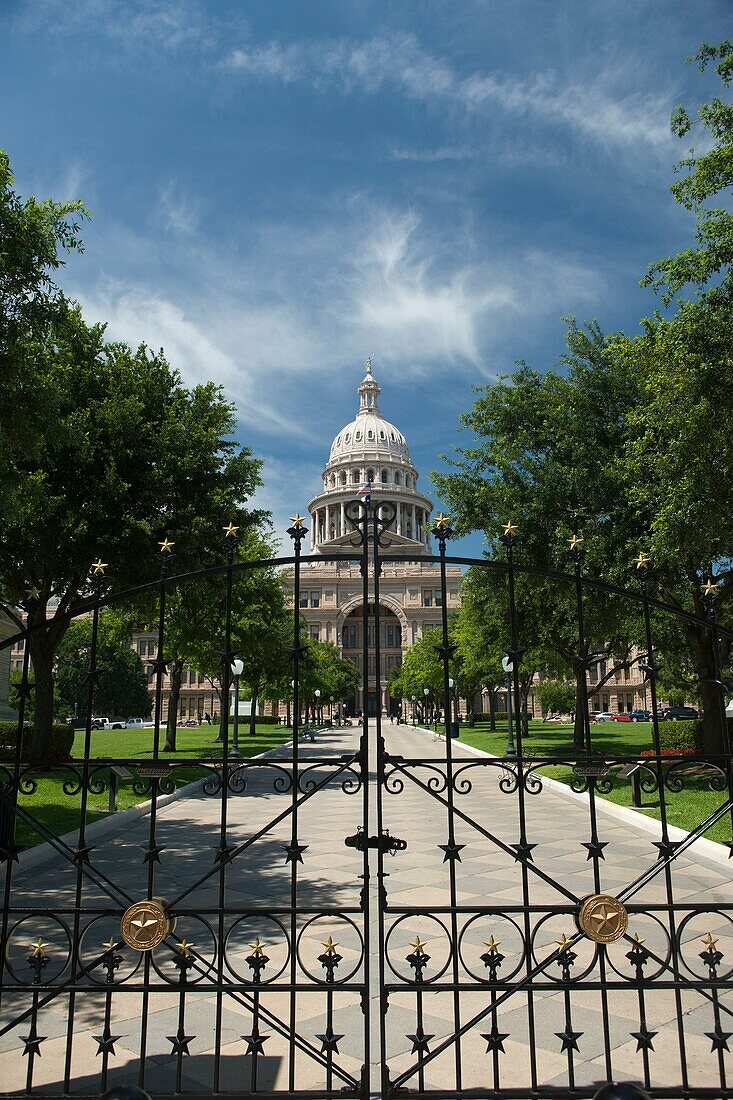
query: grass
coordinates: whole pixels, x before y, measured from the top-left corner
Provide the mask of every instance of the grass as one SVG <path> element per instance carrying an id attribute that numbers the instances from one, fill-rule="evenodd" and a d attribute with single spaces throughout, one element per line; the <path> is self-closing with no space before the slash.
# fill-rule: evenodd
<path id="1" fill-rule="evenodd" d="M 30 777 L 38 785 L 32 794 L 19 796 L 18 804 L 57 837 L 79 828 L 82 795 L 63 793 L 64 780 L 75 783 L 78 777 L 71 771 L 63 772 L 63 765 L 58 765 L 52 774 L 35 773 Z M 175 765 L 175 778 L 178 787 L 202 777 L 208 770 L 196 765 L 197 760 L 215 760 L 221 758 L 222 746 L 216 740 L 219 725 L 203 725 L 195 728 L 179 728 L 177 734 L 177 751 L 173 753 L 160 752 L 160 759 L 167 762 L 192 761 Z M 141 764 L 153 757 L 153 729 L 137 730 L 101 730 L 92 732 L 90 759 L 123 761 L 132 773 L 137 762 Z M 255 737 L 249 735 L 248 726 L 240 727 L 239 742 L 241 756 L 247 759 L 275 747 L 290 739 L 292 732 L 288 727 L 272 725 L 257 725 Z M 87 825 L 109 816 L 109 793 L 105 791 L 101 794 L 88 794 L 86 820 Z M 42 842 L 43 837 L 19 816 L 16 828 L 16 843 L 25 848 Z M 122 810 L 149 799 L 150 794 L 137 795 L 132 788 L 132 780 L 120 784 L 118 806 Z M 83 760 L 85 733 L 81 731 L 74 736 L 73 755 L 75 760 Z M 99 776 L 106 781 L 110 772 L 104 767 Z M 161 729 L 161 744 L 164 740 L 164 733 Z"/>
<path id="2" fill-rule="evenodd" d="M 685 788 L 679 793 L 665 792 L 667 822 L 688 832 L 695 829 L 726 800 L 726 793 L 710 791 L 705 777 L 685 777 Z M 594 754 L 613 756 L 636 756 L 643 750 L 652 748 L 651 723 L 627 723 L 605 722 L 592 725 L 592 741 Z M 577 755 L 572 748 L 572 727 L 568 724 L 531 720 L 529 730 L 529 737 L 524 746 L 525 753 L 545 757 L 557 756 L 572 760 Z M 487 723 L 479 723 L 473 728 L 461 727 L 461 741 L 495 755 L 504 755 L 507 737 L 507 724 L 497 721 L 497 731 L 490 731 Z M 603 797 L 619 805 L 631 807 L 631 781 L 612 771 L 609 775 L 613 783 L 613 790 Z M 707 839 L 723 843 L 731 841 L 731 818 L 727 815 L 704 833 Z M 572 767 L 564 764 L 541 767 L 541 772 L 568 785 L 573 777 Z M 636 811 L 658 819 L 661 815 L 659 793 L 642 794 L 643 809 Z"/>

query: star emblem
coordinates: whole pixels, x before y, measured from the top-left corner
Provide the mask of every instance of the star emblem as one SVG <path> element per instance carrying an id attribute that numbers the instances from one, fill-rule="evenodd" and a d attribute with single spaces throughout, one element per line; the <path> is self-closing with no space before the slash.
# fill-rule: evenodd
<path id="1" fill-rule="evenodd" d="M 239 529 L 239 526 L 235 526 L 230 522 L 227 527 L 223 528 L 224 534 L 225 532 L 225 537 L 229 538 L 235 536 Z"/>
<path id="2" fill-rule="evenodd" d="M 455 842 L 437 846 L 444 851 L 444 857 L 443 862 L 454 861 L 462 862 L 460 851 L 465 848 L 465 844 L 457 844 Z"/>
<path id="3" fill-rule="evenodd" d="M 99 1044 L 97 1054 L 97 1056 L 105 1053 L 115 1055 L 114 1044 L 122 1037 L 112 1035 L 107 1026 L 102 1035 L 93 1035 L 92 1038 Z"/>
<path id="4" fill-rule="evenodd" d="M 262 943 L 257 935 L 255 942 L 250 944 L 251 953 L 255 958 L 264 956 L 264 952 L 267 945 Z"/>
<path id="5" fill-rule="evenodd" d="M 26 589 L 26 594 L 29 600 L 38 600 L 40 597 L 40 590 L 35 586 L 31 586 Z"/>
<path id="6" fill-rule="evenodd" d="M 532 850 L 538 845 L 525 843 L 516 844 L 510 845 L 515 851 L 515 861 L 521 861 L 525 860 L 529 862 L 533 862 Z"/>
<path id="7" fill-rule="evenodd" d="M 719 1025 L 713 1033 L 705 1033 L 712 1043 L 711 1052 L 724 1050 L 729 1052 L 728 1041 L 732 1033 L 723 1033 Z"/>
<path id="8" fill-rule="evenodd" d="M 298 530 L 303 529 L 305 525 L 304 522 L 305 517 L 301 516 L 298 512 L 295 516 L 290 517 L 291 522 L 294 528 Z"/>
<path id="9" fill-rule="evenodd" d="M 596 926 L 596 931 L 602 934 L 606 934 L 615 932 L 618 926 L 619 920 L 619 914 L 617 910 L 609 906 L 599 906 L 596 912 L 590 914 L 589 918 Z"/>
<path id="10" fill-rule="evenodd" d="M 509 1038 L 510 1033 L 500 1033 L 497 1028 L 496 1024 L 494 1024 L 490 1033 L 482 1033 L 481 1037 L 487 1041 L 487 1046 L 486 1053 L 494 1051 L 506 1053 L 503 1044 L 505 1039 Z"/>
<path id="11" fill-rule="evenodd" d="M 143 912 L 138 918 L 134 918 L 130 921 L 133 926 L 138 927 L 141 931 L 146 928 L 152 926 L 156 926 L 159 921 L 155 918 L 150 916 Z"/>
<path id="12" fill-rule="evenodd" d="M 322 1043 L 321 1053 L 339 1053 L 337 1043 L 345 1036 L 342 1034 L 335 1034 L 329 1025 L 324 1034 L 319 1034 L 314 1037 Z"/>
<path id="13" fill-rule="evenodd" d="M 31 944 L 29 947 L 32 953 L 32 957 L 37 958 L 43 958 L 47 956 L 46 948 L 52 946 L 48 943 L 44 943 L 40 937 L 39 937 L 35 944 Z"/>
<path id="14" fill-rule="evenodd" d="M 680 842 L 664 841 L 653 842 L 654 846 L 659 849 L 659 859 L 669 858 L 673 856 Z"/>
<path id="15" fill-rule="evenodd" d="M 79 865 L 90 863 L 90 854 L 93 849 L 91 846 L 84 846 L 75 850 L 73 858 L 73 862 Z"/>
<path id="16" fill-rule="evenodd" d="M 110 937 L 110 940 L 102 944 L 102 947 L 108 952 L 115 951 L 119 944 Z"/>
<path id="17" fill-rule="evenodd" d="M 160 854 L 164 851 L 166 846 L 156 844 L 150 848 L 144 848 L 144 856 L 143 863 L 160 863 Z"/>
<path id="18" fill-rule="evenodd" d="M 569 541 L 569 545 L 572 552 L 578 552 L 582 547 L 584 542 L 583 538 L 573 534 Z"/>
<path id="19" fill-rule="evenodd" d="M 700 942 L 709 950 L 713 950 L 717 946 L 718 939 L 714 937 L 709 931 L 705 937 L 701 938 Z"/>
<path id="20" fill-rule="evenodd" d="M 569 946 L 571 946 L 572 941 L 568 939 L 564 932 L 559 940 L 553 941 L 560 947 L 560 953 L 565 952 Z"/>
<path id="21" fill-rule="evenodd" d="M 222 843 L 220 846 L 215 849 L 215 863 L 227 864 L 234 858 L 235 848 Z"/>
<path id="22" fill-rule="evenodd" d="M 506 538 L 511 538 L 515 535 L 518 530 L 518 527 L 510 521 L 507 523 L 502 525 L 503 531 L 503 536 Z"/>
<path id="23" fill-rule="evenodd" d="M 99 576 L 103 576 L 108 563 L 102 562 L 101 558 L 98 558 L 97 561 L 92 563 L 91 572 L 92 570 L 93 575 Z"/>
<path id="24" fill-rule="evenodd" d="M 175 1036 L 169 1036 L 165 1037 L 172 1043 L 171 1055 L 185 1054 L 190 1055 L 188 1047 L 189 1044 L 196 1036 L 184 1034 L 183 1029 L 180 1028 Z"/>
<path id="25" fill-rule="evenodd" d="M 421 1026 L 415 1034 L 407 1035 L 406 1038 L 411 1041 L 413 1045 L 411 1053 L 429 1053 L 429 1043 L 435 1035 L 430 1034 L 425 1034 Z"/>
<path id="26" fill-rule="evenodd" d="M 286 854 L 285 859 L 286 864 L 293 862 L 304 863 L 302 853 L 308 849 L 309 845 L 302 845 L 292 841 L 289 846 L 282 846 Z"/>
<path id="27" fill-rule="evenodd" d="M 195 943 L 188 943 L 184 937 L 183 941 L 176 945 L 176 951 L 185 958 L 193 954 L 192 948 L 195 947 Z"/>
<path id="28" fill-rule="evenodd" d="M 502 941 L 496 941 L 492 933 L 488 941 L 483 941 L 487 949 L 487 954 L 491 955 L 495 955 L 499 954 L 499 947 Z"/>
<path id="29" fill-rule="evenodd" d="M 41 1056 L 40 1045 L 47 1037 L 38 1035 L 34 1025 L 29 1035 L 25 1037 L 21 1037 L 21 1041 L 26 1045 L 22 1056 L 32 1055 L 30 1054 Z"/>
<path id="30" fill-rule="evenodd" d="M 450 518 L 446 514 L 441 512 L 436 517 L 434 523 L 434 527 L 440 530 L 443 530 L 450 527 Z"/>
<path id="31" fill-rule="evenodd" d="M 605 856 L 603 850 L 609 843 L 596 841 L 594 842 L 583 842 L 582 846 L 586 848 L 588 853 L 587 860 L 597 857 L 605 860 Z"/>
<path id="32" fill-rule="evenodd" d="M 718 595 L 720 590 L 719 584 L 709 579 L 703 589 L 703 592 L 706 597 L 710 598 Z"/>
<path id="33" fill-rule="evenodd" d="M 563 1033 L 555 1033 L 562 1043 L 562 1052 L 569 1050 L 574 1050 L 580 1052 L 576 1041 L 585 1033 L 579 1032 L 574 1032 L 567 1028 Z"/>
<path id="34" fill-rule="evenodd" d="M 175 543 L 170 541 L 167 537 L 163 540 L 158 543 L 161 549 L 161 553 L 166 554 L 170 554 Z"/>
<path id="35" fill-rule="evenodd" d="M 644 1050 L 654 1050 L 653 1044 L 653 1040 L 658 1033 L 655 1031 L 650 1031 L 646 1028 L 642 1028 L 637 1032 L 629 1034 L 637 1040 L 637 1052 Z"/>
<path id="36" fill-rule="evenodd" d="M 650 557 L 649 557 L 642 552 L 640 552 L 637 558 L 632 561 L 637 571 L 639 570 L 646 569 L 649 565 L 651 561 Z"/>
<path id="37" fill-rule="evenodd" d="M 19 855 L 22 850 L 22 846 L 12 843 L 0 849 L 0 863 L 8 862 L 9 863 L 19 863 Z"/>
<path id="38" fill-rule="evenodd" d="M 412 941 L 409 946 L 413 949 L 413 953 L 416 955 L 424 955 L 425 953 L 424 949 L 426 945 L 426 941 L 421 941 L 420 937 L 421 936 L 417 935 L 415 941 Z"/>
<path id="39" fill-rule="evenodd" d="M 260 1054 L 264 1053 L 263 1049 L 264 1043 L 268 1040 L 270 1036 L 266 1034 L 260 1035 L 255 1027 L 250 1035 L 244 1035 L 240 1037 L 247 1043 L 246 1054 Z"/>
<path id="40" fill-rule="evenodd" d="M 325 950 L 324 951 L 325 954 L 330 956 L 336 954 L 336 949 L 339 945 L 339 941 L 334 941 L 330 935 L 328 940 L 324 942 L 322 940 L 322 945 Z"/>

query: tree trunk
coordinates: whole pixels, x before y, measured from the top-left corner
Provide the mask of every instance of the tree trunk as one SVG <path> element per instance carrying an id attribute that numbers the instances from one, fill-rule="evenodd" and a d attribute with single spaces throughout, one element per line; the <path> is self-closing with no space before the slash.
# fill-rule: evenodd
<path id="1" fill-rule="evenodd" d="M 170 686 L 168 700 L 168 710 L 166 732 L 166 738 L 163 751 L 168 752 L 176 752 L 177 724 L 177 714 L 179 702 L 183 669 L 183 661 L 173 660 L 170 666 Z"/>
<path id="2" fill-rule="evenodd" d="M 259 680 L 251 686 L 252 693 L 251 698 L 251 710 L 249 724 L 249 733 L 252 737 L 256 736 L 256 713 L 259 685 Z"/>
<path id="3" fill-rule="evenodd" d="M 496 731 L 496 718 L 495 714 L 496 708 L 496 688 L 489 688 L 489 714 L 490 718 L 489 723 L 489 727 L 491 731 Z"/>
<path id="4" fill-rule="evenodd" d="M 48 630 L 29 635 L 28 642 L 35 685 L 34 690 L 34 716 L 30 747 L 30 759 L 35 762 L 51 756 L 51 745 L 54 703 L 53 658 L 58 642 L 54 645 Z"/>
<path id="5" fill-rule="evenodd" d="M 575 709 L 573 743 L 573 747 L 576 752 L 582 753 L 586 749 L 585 738 L 585 728 L 586 716 L 583 712 L 584 705 L 583 698 L 583 680 L 584 674 L 583 670 L 575 669 L 576 684 L 575 693 Z"/>
<path id="6" fill-rule="evenodd" d="M 712 683 L 716 678 L 715 660 L 711 633 L 707 630 L 699 629 L 691 623 L 686 625 L 685 630 L 694 655 L 695 670 L 698 681 L 699 698 L 702 710 L 702 725 L 704 749 L 706 754 L 722 754 L 725 750 L 726 738 L 722 725 L 724 719 L 721 695 L 716 685 Z"/>

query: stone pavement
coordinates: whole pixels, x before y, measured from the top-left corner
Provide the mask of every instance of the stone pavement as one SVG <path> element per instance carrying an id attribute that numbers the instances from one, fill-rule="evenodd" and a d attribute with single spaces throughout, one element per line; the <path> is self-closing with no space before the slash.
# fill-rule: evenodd
<path id="1" fill-rule="evenodd" d="M 24 907 L 45 907 L 46 915 L 26 918 L 10 935 L 8 972 L 29 979 L 28 946 L 39 937 L 50 946 L 41 981 L 55 993 L 38 1014 L 39 1055 L 21 1056 L 31 1028 L 26 1018 L 0 1037 L 0 1077 L 3 1092 L 23 1092 L 30 1060 L 35 1091 L 60 1093 L 66 1071 L 72 1093 L 98 1093 L 106 1064 L 106 1085 L 138 1081 L 143 1032 L 147 1031 L 144 1085 L 153 1092 L 211 1092 L 216 1067 L 221 1090 L 249 1092 L 254 1069 L 262 1090 L 339 1089 L 360 1077 L 367 1019 L 371 1026 L 372 1089 L 379 1081 L 380 966 L 390 990 L 384 1031 L 390 1079 L 430 1090 L 509 1089 L 517 1097 L 534 1086 L 587 1089 L 613 1076 L 669 1087 L 716 1088 L 730 1055 L 710 1053 L 715 1008 L 699 991 L 664 989 L 669 946 L 665 875 L 658 874 L 631 899 L 629 933 L 639 935 L 652 955 L 644 974 L 662 973 L 639 997 L 626 939 L 610 946 L 604 963 L 585 938 L 573 944 L 571 993 L 563 986 L 556 941 L 576 935 L 573 899 L 595 893 L 587 805 L 549 788 L 525 797 L 527 842 L 534 845 L 531 863 L 515 860 L 512 847 L 520 841 L 518 794 L 500 789 L 508 774 L 494 762 L 477 759 L 455 745 L 454 819 L 458 859 L 443 847 L 449 842 L 444 743 L 423 730 L 384 725 L 388 753 L 424 763 L 388 768 L 382 800 L 384 828 L 407 841 L 408 849 L 384 860 L 388 909 L 384 917 L 385 950 L 379 941 L 377 862 L 372 860 L 369 928 L 360 909 L 362 856 L 343 842 L 362 822 L 362 792 L 348 769 L 304 800 L 297 812 L 301 863 L 297 863 L 297 917 L 291 921 L 291 864 L 284 858 L 291 839 L 289 748 L 283 747 L 248 772 L 247 789 L 229 796 L 227 844 L 241 845 L 279 816 L 283 818 L 219 871 L 221 797 L 197 793 L 161 808 L 154 833 L 160 862 L 144 861 L 150 825 L 144 817 L 93 850 L 90 863 L 105 885 L 82 876 L 81 959 L 88 966 L 118 934 L 122 909 L 152 892 L 171 901 L 178 916 L 174 937 L 144 958 L 124 946 L 112 986 L 97 967 L 70 998 L 67 943 L 74 937 L 77 869 L 53 853 L 41 867 L 24 869 L 23 855 L 13 877 L 13 921 L 22 921 Z M 724 958 L 719 974 L 733 958 L 731 918 L 719 908 L 733 905 L 729 867 L 684 854 L 670 870 L 676 903 L 711 907 L 707 913 L 694 912 L 682 930 L 681 976 L 706 978 L 699 939 L 711 931 Z M 598 813 L 601 889 L 614 895 L 658 859 L 652 836 L 606 813 Z M 360 729 L 325 732 L 317 744 L 300 746 L 301 761 L 330 760 L 307 775 L 318 782 L 339 771 L 338 758 L 356 751 Z M 184 997 L 180 996 L 180 957 L 170 946 L 184 939 L 193 944 L 195 962 Z M 0 1016 L 4 1028 L 31 1005 L 28 993 L 7 994 Z M 499 993 L 487 985 L 486 942 L 500 941 Z M 264 984 L 253 1000 L 251 944 L 265 944 Z M 324 987 L 323 943 L 338 942 L 334 987 Z M 360 1007 L 366 936 L 371 974 L 368 1018 Z M 414 976 L 415 940 L 425 985 L 420 990 L 399 988 Z M 553 958 L 529 991 L 521 984 L 529 969 Z M 219 998 L 211 984 L 219 966 L 228 989 Z M 370 832 L 376 832 L 376 784 L 372 775 Z M 146 996 L 138 986 L 145 967 L 156 988 Z M 218 909 L 222 876 L 227 913 L 219 926 Z M 600 967 L 620 988 L 600 988 Z M 455 975 L 462 987 L 459 998 L 446 986 Z M 528 928 L 532 945 L 529 963 L 522 944 Z M 283 986 L 293 975 L 297 989 L 294 1000 Z M 215 951 L 223 932 L 226 961 Z M 289 1043 L 292 1011 L 298 1039 Z M 117 1036 L 105 1054 L 104 1034 Z M 417 1068 L 421 1050 L 429 1055 L 422 1070 Z M 63 1063 L 72 1032 L 71 1061 Z M 297 964 L 288 947 L 295 936 Z M 722 1033 L 732 1018 L 723 1011 Z"/>

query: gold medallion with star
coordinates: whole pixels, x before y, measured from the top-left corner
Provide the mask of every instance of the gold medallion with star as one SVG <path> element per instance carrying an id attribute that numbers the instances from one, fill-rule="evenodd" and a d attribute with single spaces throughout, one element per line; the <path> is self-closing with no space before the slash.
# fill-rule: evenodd
<path id="1" fill-rule="evenodd" d="M 175 920 L 170 917 L 162 899 L 155 898 L 134 903 L 124 912 L 120 926 L 121 934 L 124 941 L 129 947 L 142 952 L 150 951 L 156 947 L 173 931 Z"/>
<path id="2" fill-rule="evenodd" d="M 625 935 L 628 925 L 628 914 L 623 904 L 613 896 L 605 894 L 598 894 L 585 899 L 580 908 L 578 922 L 580 929 L 587 937 L 595 942 L 606 944 L 617 941 Z"/>

